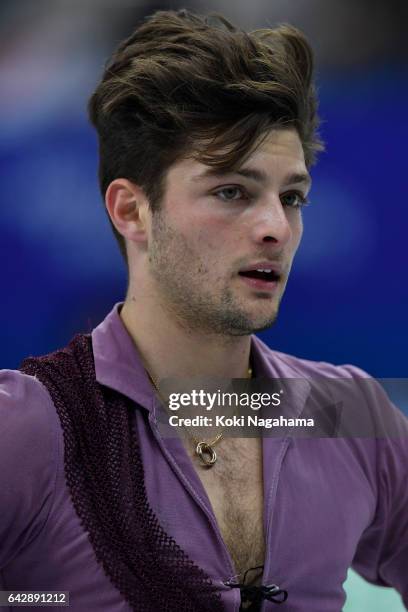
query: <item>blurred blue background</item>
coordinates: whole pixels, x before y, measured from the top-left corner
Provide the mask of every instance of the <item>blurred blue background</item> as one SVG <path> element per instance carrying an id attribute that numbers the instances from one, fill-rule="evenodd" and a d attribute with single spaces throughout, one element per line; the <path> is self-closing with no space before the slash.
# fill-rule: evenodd
<path id="1" fill-rule="evenodd" d="M 408 371 L 406 356 L 408 287 L 406 250 L 408 221 L 406 197 L 408 122 L 407 35 L 408 3 L 401 0 L 360 0 L 354 3 L 341 0 L 260 0 L 161 2 L 84 0 L 80 3 L 64 0 L 2 0 L 0 7 L 0 141 L 2 294 L 0 335 L 1 367 L 16 368 L 24 356 L 46 353 L 66 343 L 76 331 L 90 331 L 126 293 L 126 272 L 113 238 L 98 190 L 96 137 L 86 119 L 86 102 L 102 72 L 103 64 L 118 42 L 132 31 L 139 18 L 157 9 L 186 7 L 201 12 L 218 11 L 248 30 L 287 21 L 303 29 L 315 49 L 323 136 L 328 148 L 313 171 L 312 205 L 304 211 L 305 232 L 276 326 L 261 335 L 271 347 L 306 358 L 358 365 L 376 377 L 407 377 Z M 392 612 L 403 609 L 395 598 L 384 607 L 355 608 Z"/>

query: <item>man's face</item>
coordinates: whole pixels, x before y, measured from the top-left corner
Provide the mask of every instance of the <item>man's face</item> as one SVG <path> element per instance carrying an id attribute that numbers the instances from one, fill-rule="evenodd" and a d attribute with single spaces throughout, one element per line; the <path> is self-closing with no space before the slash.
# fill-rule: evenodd
<path id="1" fill-rule="evenodd" d="M 309 186 L 302 147 L 295 129 L 272 130 L 261 145 L 236 172 L 221 176 L 207 175 L 209 167 L 191 159 L 183 160 L 173 165 L 167 174 L 165 195 L 159 212 L 153 214 L 148 247 L 148 265 L 154 291 L 162 306 L 185 327 L 192 330 L 229 336 L 244 335 L 267 328 L 273 324 L 302 233 L 301 202 L 306 197 Z"/>

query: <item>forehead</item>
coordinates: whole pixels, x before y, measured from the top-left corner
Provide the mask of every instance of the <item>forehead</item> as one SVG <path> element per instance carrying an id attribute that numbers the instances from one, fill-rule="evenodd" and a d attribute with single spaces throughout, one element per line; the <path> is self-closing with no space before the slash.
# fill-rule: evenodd
<path id="1" fill-rule="evenodd" d="M 168 171 L 168 179 L 190 184 L 197 185 L 231 174 L 236 174 L 265 183 L 290 177 L 297 177 L 292 182 L 303 182 L 309 184 L 311 180 L 306 168 L 302 144 L 295 129 L 272 129 L 264 138 L 255 150 L 246 159 L 244 163 L 233 168 L 221 169 L 207 165 L 192 158 L 183 159 L 173 165 Z"/>
<path id="2" fill-rule="evenodd" d="M 250 157 L 250 159 L 260 157 L 263 155 L 288 156 L 301 162 L 305 163 L 303 150 L 300 138 L 297 132 L 294 128 L 271 129 L 262 140 L 260 144 L 255 150 Z"/>

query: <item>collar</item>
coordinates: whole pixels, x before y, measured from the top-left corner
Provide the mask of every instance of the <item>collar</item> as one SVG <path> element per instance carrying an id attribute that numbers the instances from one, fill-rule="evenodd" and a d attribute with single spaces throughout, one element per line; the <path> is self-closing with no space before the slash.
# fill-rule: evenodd
<path id="1" fill-rule="evenodd" d="M 155 393 L 142 362 L 141 356 L 135 344 L 126 329 L 120 317 L 120 311 L 123 303 L 117 303 L 106 317 L 92 332 L 92 343 L 94 356 L 96 379 L 99 383 L 115 390 L 128 397 L 147 410 L 152 412 L 155 402 Z M 266 378 L 297 379 L 290 404 L 294 416 L 300 414 L 302 410 L 310 391 L 310 385 L 304 378 L 298 365 L 300 361 L 293 357 L 273 351 L 256 336 L 251 335 L 251 359 L 255 372 L 256 378 Z"/>

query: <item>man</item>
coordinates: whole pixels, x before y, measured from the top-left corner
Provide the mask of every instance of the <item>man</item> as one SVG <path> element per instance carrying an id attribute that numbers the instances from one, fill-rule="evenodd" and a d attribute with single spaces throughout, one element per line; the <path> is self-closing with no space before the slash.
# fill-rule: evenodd
<path id="1" fill-rule="evenodd" d="M 147 611 L 271 610 L 280 603 L 289 611 L 339 612 L 344 602 L 343 582 L 351 564 L 371 582 L 396 587 L 408 605 L 408 517 L 406 419 L 391 405 L 377 384 L 367 388 L 359 380 L 367 375 L 352 367 L 310 362 L 272 351 L 252 334 L 273 325 L 302 233 L 302 212 L 310 187 L 309 169 L 322 145 L 316 133 L 318 123 L 311 50 L 301 33 L 288 25 L 247 35 L 222 18 L 203 18 L 185 11 L 156 12 L 119 46 L 90 101 L 90 117 L 99 134 L 101 187 L 112 226 L 128 265 L 129 283 L 125 304 L 118 304 L 90 336 L 79 336 L 65 349 L 46 357 L 24 361 L 21 371 L 2 373 L 1 417 L 2 435 L 1 459 L 0 580 L 3 591 L 69 591 L 72 610 Z M 199 438 L 194 428 L 186 438 L 162 436 L 157 421 L 161 380 L 199 377 L 218 379 L 306 379 L 318 376 L 330 379 L 354 379 L 359 411 L 368 406 L 372 422 L 391 421 L 397 437 L 299 438 L 286 429 L 276 438 L 231 438 L 219 431 L 211 438 Z M 307 392 L 292 408 L 299 417 L 307 401 Z"/>

